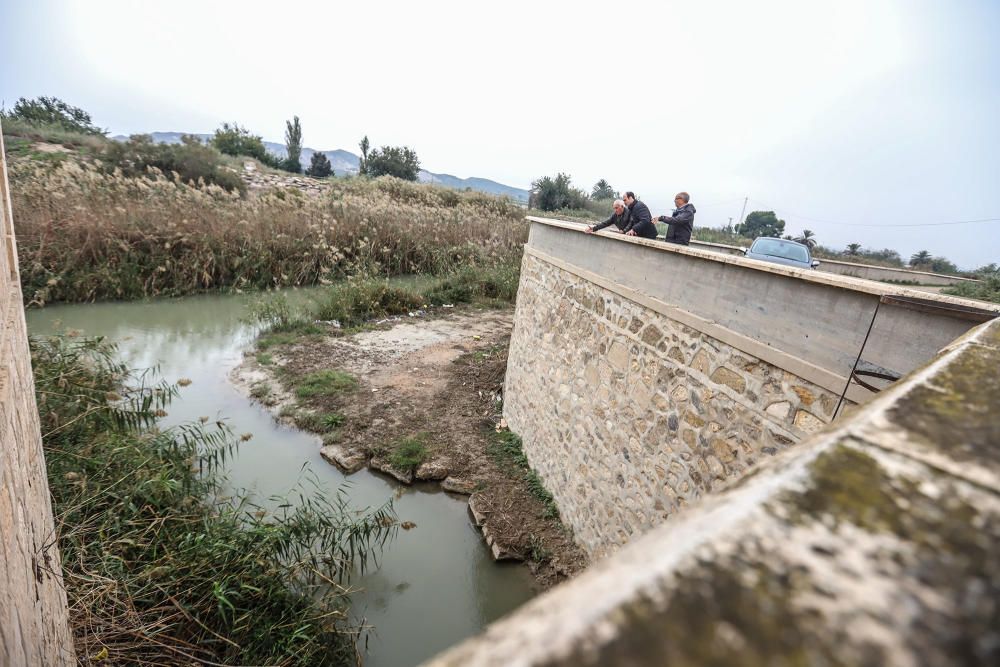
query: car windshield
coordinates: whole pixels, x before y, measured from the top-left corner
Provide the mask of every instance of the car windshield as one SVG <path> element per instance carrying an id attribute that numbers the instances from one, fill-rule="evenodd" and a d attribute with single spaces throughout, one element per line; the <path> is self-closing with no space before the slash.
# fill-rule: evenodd
<path id="1" fill-rule="evenodd" d="M 808 263 L 809 259 L 808 253 L 805 247 L 797 243 L 789 242 L 777 239 L 757 239 L 752 246 L 751 251 L 752 253 L 778 257 Z"/>

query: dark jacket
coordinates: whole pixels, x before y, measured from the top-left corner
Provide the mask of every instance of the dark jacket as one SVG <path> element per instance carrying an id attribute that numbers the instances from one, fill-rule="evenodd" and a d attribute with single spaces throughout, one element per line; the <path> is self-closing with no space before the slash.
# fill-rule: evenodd
<path id="1" fill-rule="evenodd" d="M 624 207 L 621 215 L 614 213 L 606 220 L 592 226 L 592 230 L 596 232 L 613 224 L 621 231 L 624 231 L 628 225 L 629 217 L 629 208 Z"/>
<path id="2" fill-rule="evenodd" d="M 688 245 L 692 234 L 694 216 L 696 209 L 692 203 L 687 203 L 674 211 L 672 216 L 659 216 L 658 221 L 667 223 L 669 226 L 665 238 L 665 242 Z"/>
<path id="3" fill-rule="evenodd" d="M 657 235 L 656 228 L 652 221 L 651 213 L 646 205 L 642 202 L 638 200 L 634 200 L 631 206 L 629 206 L 629 220 L 624 232 L 634 230 L 636 235 L 648 238 L 655 239 Z"/>

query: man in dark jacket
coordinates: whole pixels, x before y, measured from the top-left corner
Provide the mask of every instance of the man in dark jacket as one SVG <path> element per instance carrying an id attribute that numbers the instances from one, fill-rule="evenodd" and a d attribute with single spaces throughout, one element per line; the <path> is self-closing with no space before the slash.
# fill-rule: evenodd
<path id="1" fill-rule="evenodd" d="M 624 232 L 628 224 L 629 217 L 629 213 L 624 203 L 621 199 L 616 199 L 613 204 L 613 212 L 608 219 L 600 223 L 589 226 L 583 230 L 586 232 L 592 234 L 614 224 L 619 232 Z"/>
<path id="2" fill-rule="evenodd" d="M 656 228 L 652 221 L 651 213 L 646 205 L 642 202 L 636 199 L 634 193 L 630 191 L 625 193 L 624 202 L 627 206 L 629 211 L 629 218 L 628 223 L 624 231 L 625 234 L 631 236 L 639 236 L 651 239 L 655 239 L 657 235 Z"/>
<path id="3" fill-rule="evenodd" d="M 668 224 L 668 230 L 665 236 L 665 242 L 685 245 L 689 245 L 693 227 L 694 215 L 696 211 L 694 205 L 689 202 L 690 197 L 687 192 L 679 192 L 674 199 L 676 208 L 671 216 L 659 216 L 657 220 Z"/>

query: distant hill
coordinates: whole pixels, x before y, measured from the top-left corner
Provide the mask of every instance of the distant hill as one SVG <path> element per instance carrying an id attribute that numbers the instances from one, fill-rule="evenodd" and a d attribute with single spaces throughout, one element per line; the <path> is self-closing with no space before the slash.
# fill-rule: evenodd
<path id="1" fill-rule="evenodd" d="M 527 203 L 529 195 L 528 190 L 502 184 L 492 180 L 478 177 L 462 178 L 450 174 L 434 173 L 422 169 L 418 175 L 420 182 L 427 182 L 459 190 L 469 189 L 492 194 L 506 196 L 523 203 Z M 348 151 L 338 149 L 322 151 L 330 161 L 335 174 L 358 174 L 360 157 Z M 157 143 L 180 143 L 181 136 L 187 133 L 175 132 L 152 132 L 151 136 Z M 284 144 L 264 141 L 264 144 L 268 151 L 283 158 L 287 155 Z M 309 164 L 316 149 L 303 147 L 301 161 L 305 167 Z M 210 134 L 192 134 L 203 141 L 207 141 L 213 136 Z M 124 135 L 115 135 L 112 139 L 121 141 L 128 138 Z"/>

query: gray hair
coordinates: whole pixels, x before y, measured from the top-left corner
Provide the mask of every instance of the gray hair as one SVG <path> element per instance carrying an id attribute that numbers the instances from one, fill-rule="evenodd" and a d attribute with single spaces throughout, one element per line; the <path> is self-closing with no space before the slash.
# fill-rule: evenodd
<path id="1" fill-rule="evenodd" d="M 613 203 L 613 207 L 615 207 L 619 206 L 624 207 L 625 205 L 623 200 L 621 199 L 615 199 Z"/>

